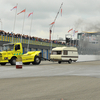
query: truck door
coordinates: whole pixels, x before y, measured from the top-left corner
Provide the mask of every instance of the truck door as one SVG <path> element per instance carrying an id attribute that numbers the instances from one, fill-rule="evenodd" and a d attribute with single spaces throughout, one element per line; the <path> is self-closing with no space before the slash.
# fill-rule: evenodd
<path id="1" fill-rule="evenodd" d="M 21 50 L 20 45 L 15 45 L 15 49 L 16 55 L 21 55 Z"/>

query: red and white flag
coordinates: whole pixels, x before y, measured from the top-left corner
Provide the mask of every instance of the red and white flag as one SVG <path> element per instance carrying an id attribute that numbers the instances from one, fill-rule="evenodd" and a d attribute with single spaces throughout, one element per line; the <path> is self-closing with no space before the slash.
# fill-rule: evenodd
<path id="1" fill-rule="evenodd" d="M 21 13 L 26 11 L 26 9 L 23 10 L 16 15 L 19 15 Z"/>
<path id="2" fill-rule="evenodd" d="M 73 28 L 69 30 L 68 33 L 73 30 Z"/>
<path id="3" fill-rule="evenodd" d="M 12 12 L 13 9 L 17 9 L 17 6 L 14 6 L 11 10 Z"/>
<path id="4" fill-rule="evenodd" d="M 32 11 L 28 16 L 28 17 L 34 13 Z"/>
<path id="5" fill-rule="evenodd" d="M 55 22 L 53 22 L 49 25 L 53 25 Z"/>
<path id="6" fill-rule="evenodd" d="M 61 9 L 61 17 L 62 15 L 62 7 Z"/>
<path id="7" fill-rule="evenodd" d="M 75 31 L 75 33 L 78 33 L 78 31 Z"/>

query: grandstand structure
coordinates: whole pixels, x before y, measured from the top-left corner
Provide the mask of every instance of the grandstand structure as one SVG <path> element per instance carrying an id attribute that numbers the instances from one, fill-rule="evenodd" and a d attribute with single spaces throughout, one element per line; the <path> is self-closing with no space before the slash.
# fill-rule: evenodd
<path id="1" fill-rule="evenodd" d="M 97 55 L 99 54 L 100 56 L 100 32 L 80 32 L 82 33 L 78 33 L 77 36 L 77 40 L 78 40 L 77 42 L 70 41 L 72 43 L 70 44 L 77 43 L 78 54 L 81 55 Z M 41 40 L 37 39 L 30 39 L 29 46 L 29 51 L 37 51 L 37 50 L 42 52 L 42 57 L 49 59 L 50 58 L 51 48 L 51 43 L 48 39 L 48 41 L 44 41 L 40 39 Z M 10 35 L 0 34 L 0 51 L 2 51 L 2 44 L 11 43 L 12 43 L 12 41 L 16 43 L 17 42 L 21 42 L 21 37 L 13 36 L 13 37 L 12 39 L 12 35 Z M 23 37 L 22 39 L 23 53 L 26 53 L 27 51 L 28 42 L 29 38 L 25 38 Z M 64 44 L 61 42 L 59 42 L 52 40 L 52 48 L 57 47 L 68 46 L 70 46 L 66 44 L 68 43 L 64 43 Z M 69 45 L 72 46 L 76 46 L 74 45 Z"/>

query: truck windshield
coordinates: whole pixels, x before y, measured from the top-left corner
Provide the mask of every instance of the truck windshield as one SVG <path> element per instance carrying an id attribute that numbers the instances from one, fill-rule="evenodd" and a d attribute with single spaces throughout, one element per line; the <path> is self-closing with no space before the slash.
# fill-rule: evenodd
<path id="1" fill-rule="evenodd" d="M 14 44 L 5 44 L 7 45 L 3 45 L 3 51 L 12 51 L 14 47 Z"/>

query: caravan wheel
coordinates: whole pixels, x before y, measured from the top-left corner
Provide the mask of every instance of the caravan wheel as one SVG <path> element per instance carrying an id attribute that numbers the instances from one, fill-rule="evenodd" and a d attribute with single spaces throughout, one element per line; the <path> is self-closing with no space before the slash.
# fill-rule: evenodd
<path id="1" fill-rule="evenodd" d="M 61 64 L 61 61 L 58 61 L 59 64 Z"/>
<path id="2" fill-rule="evenodd" d="M 70 65 L 72 62 L 72 60 L 70 58 L 68 62 Z"/>

